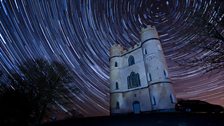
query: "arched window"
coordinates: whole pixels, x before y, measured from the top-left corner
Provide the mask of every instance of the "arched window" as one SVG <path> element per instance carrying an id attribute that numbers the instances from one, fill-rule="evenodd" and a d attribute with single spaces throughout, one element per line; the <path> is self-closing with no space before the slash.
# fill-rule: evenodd
<path id="1" fill-rule="evenodd" d="M 129 56 L 128 61 L 128 65 L 130 66 L 136 63 L 135 62 L 135 61 L 133 56 L 131 56 L 133 55 Z"/>
<path id="2" fill-rule="evenodd" d="M 120 89 L 119 88 L 118 83 L 117 81 L 115 85 L 116 85 L 116 90 Z"/>
<path id="3" fill-rule="evenodd" d="M 128 88 L 128 89 L 137 87 L 141 86 L 140 83 L 140 77 L 138 73 L 132 72 L 131 73 L 127 78 Z"/>
<path id="4" fill-rule="evenodd" d="M 120 109 L 120 107 L 119 102 L 116 102 L 116 109 Z"/>
<path id="5" fill-rule="evenodd" d="M 117 61 L 116 63 L 115 61 L 115 67 L 119 66 L 118 65 Z"/>

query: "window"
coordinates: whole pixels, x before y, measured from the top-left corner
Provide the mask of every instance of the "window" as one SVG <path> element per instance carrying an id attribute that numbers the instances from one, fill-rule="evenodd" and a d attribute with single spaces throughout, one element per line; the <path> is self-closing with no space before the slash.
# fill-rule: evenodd
<path id="1" fill-rule="evenodd" d="M 116 90 L 118 90 L 119 89 L 118 82 L 116 82 Z"/>
<path id="2" fill-rule="evenodd" d="M 175 103 L 174 101 L 174 97 L 173 94 L 170 94 L 170 97 L 171 103 Z"/>
<path id="3" fill-rule="evenodd" d="M 119 66 L 118 65 L 116 61 L 115 63 L 115 67 Z"/>
<path id="4" fill-rule="evenodd" d="M 161 52 L 162 48 L 161 45 L 158 44 L 157 47 L 158 45 L 158 50 L 160 50 Z"/>
<path id="5" fill-rule="evenodd" d="M 147 54 L 147 50 L 145 49 L 144 48 L 144 53 Z"/>
<path id="6" fill-rule="evenodd" d="M 152 78 L 150 73 L 148 73 L 148 81 L 152 81 Z"/>
<path id="7" fill-rule="evenodd" d="M 156 101 L 154 96 L 150 97 L 152 98 L 151 101 L 152 101 L 152 105 L 156 105 Z"/>
<path id="8" fill-rule="evenodd" d="M 116 109 L 120 109 L 120 107 L 119 102 L 116 102 Z"/>
<path id="9" fill-rule="evenodd" d="M 164 73 L 165 78 L 168 78 L 168 74 L 166 70 L 163 71 Z"/>
<path id="10" fill-rule="evenodd" d="M 128 65 L 130 66 L 136 63 L 135 62 L 135 61 L 133 56 L 131 56 L 133 55 L 129 56 L 128 61 Z"/>
<path id="11" fill-rule="evenodd" d="M 138 73 L 132 72 L 131 73 L 127 78 L 128 88 L 128 89 L 137 87 L 141 86 L 140 83 L 140 77 Z"/>

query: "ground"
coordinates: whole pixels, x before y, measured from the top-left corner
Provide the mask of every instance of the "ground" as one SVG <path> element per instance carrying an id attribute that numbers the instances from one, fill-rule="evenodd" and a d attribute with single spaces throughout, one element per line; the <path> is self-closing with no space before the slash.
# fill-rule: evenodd
<path id="1" fill-rule="evenodd" d="M 64 121 L 58 121 L 50 123 L 45 124 L 42 126 L 223 126 L 224 122 L 224 114 L 222 113 L 149 113 L 147 114 L 127 115 L 108 116 L 100 117 L 81 118 L 62 120 Z"/>

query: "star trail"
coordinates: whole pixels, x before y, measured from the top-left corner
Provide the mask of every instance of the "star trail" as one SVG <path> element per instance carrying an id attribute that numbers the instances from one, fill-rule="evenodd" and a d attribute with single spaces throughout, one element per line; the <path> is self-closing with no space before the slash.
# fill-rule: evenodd
<path id="1" fill-rule="evenodd" d="M 190 40 L 194 40 L 198 37 L 191 31 L 198 30 L 192 26 L 191 17 L 199 11 L 208 16 L 211 21 L 215 19 L 222 20 L 224 17 L 223 13 L 218 13 L 224 6 L 224 4 L 218 0 L 182 0 L 184 1 L 174 0 L 79 0 L 0 0 L 0 64 L 1 68 L 8 72 L 11 70 L 18 71 L 17 65 L 28 59 L 43 58 L 50 61 L 56 60 L 65 64 L 72 70 L 76 81 L 68 86 L 70 93 L 67 97 L 69 102 L 65 103 L 59 101 L 55 104 L 66 113 L 73 110 L 77 110 L 85 116 L 109 115 L 109 49 L 113 44 L 118 43 L 127 48 L 134 45 L 140 41 L 140 28 L 147 25 L 154 25 L 158 30 L 168 65 L 169 71 L 169 76 L 171 77 L 177 98 L 192 99 L 197 99 L 224 106 L 224 83 L 223 72 L 214 72 L 203 74 L 203 67 L 186 68 L 177 64 L 178 61 L 203 53 L 197 50 L 192 47 L 192 51 L 186 52 L 180 51 L 186 48 Z M 80 93 L 74 93 L 73 89 L 74 85 L 80 89 Z M 220 26 L 222 35 L 224 31 Z"/>

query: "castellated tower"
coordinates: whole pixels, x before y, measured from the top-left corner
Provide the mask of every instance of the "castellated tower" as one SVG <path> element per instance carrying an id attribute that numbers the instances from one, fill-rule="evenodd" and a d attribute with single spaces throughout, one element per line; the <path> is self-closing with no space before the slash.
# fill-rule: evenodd
<path id="1" fill-rule="evenodd" d="M 158 34 L 154 26 L 148 26 L 145 28 L 141 29 L 141 42 L 134 46 L 134 47 L 124 51 L 123 47 L 118 44 L 112 46 L 110 50 L 110 108 L 111 114 L 128 113 L 136 113 L 152 111 L 167 111 L 174 110 L 175 106 L 176 100 L 172 86 L 170 80 L 168 76 L 168 72 L 167 67 L 162 48 L 160 42 Z"/>

